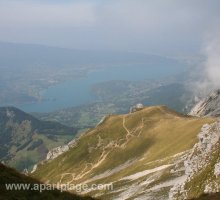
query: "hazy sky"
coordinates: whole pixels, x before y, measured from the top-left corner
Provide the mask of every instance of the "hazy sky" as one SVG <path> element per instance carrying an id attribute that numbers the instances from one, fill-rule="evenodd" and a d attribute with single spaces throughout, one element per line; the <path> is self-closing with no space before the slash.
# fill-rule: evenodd
<path id="1" fill-rule="evenodd" d="M 71 0 L 0 0 L 0 41 L 34 43 L 66 47 L 86 49 L 104 49 L 134 51 L 144 52 L 167 55 L 171 54 L 192 53 L 197 53 L 202 50 L 209 40 L 213 40 L 217 36 L 219 32 L 218 28 L 220 24 L 220 0 Z"/>

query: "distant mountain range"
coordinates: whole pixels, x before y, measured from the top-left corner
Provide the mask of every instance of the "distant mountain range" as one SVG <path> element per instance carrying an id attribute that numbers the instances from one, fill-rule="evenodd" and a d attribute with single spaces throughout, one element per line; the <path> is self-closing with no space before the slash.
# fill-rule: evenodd
<path id="1" fill-rule="evenodd" d="M 41 160 L 46 158 L 46 156 L 49 150 L 57 146 L 62 145 L 66 143 L 71 140 L 76 135 L 77 131 L 75 128 L 66 126 L 56 122 L 51 122 L 39 120 L 32 116 L 14 107 L 0 107 L 0 159 L 5 163 L 20 170 L 24 170 L 26 168 L 30 169 L 35 164 Z"/>
<path id="2" fill-rule="evenodd" d="M 162 63 L 165 65 L 173 63 L 174 64 L 179 63 L 173 59 L 155 55 L 149 55 L 142 53 L 127 52 L 100 50 L 101 51 L 89 50 L 72 49 L 56 47 L 31 44 L 12 43 L 0 42 L 0 66 L 11 67 L 15 67 L 19 68 L 28 67 L 28 65 L 36 64 L 40 63 L 45 65 L 49 65 L 54 68 L 62 66 L 66 66 L 71 65 L 72 67 L 82 65 L 95 65 L 124 64 L 130 65 L 133 63 L 141 63 L 159 65 Z"/>

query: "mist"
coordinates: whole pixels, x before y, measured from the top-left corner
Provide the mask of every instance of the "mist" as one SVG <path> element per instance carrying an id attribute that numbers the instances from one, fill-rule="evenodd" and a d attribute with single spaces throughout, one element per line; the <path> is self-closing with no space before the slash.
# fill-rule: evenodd
<path id="1" fill-rule="evenodd" d="M 186 85 L 187 88 L 193 92 L 196 96 L 200 96 L 202 98 L 207 95 L 211 92 L 217 89 L 220 89 L 220 39 L 219 34 L 220 36 L 220 30 L 218 30 L 218 27 L 210 26 L 205 37 L 204 38 L 200 52 L 204 59 L 191 69 L 191 82 Z M 216 18 L 216 20 L 219 19 L 220 18 Z"/>
<path id="2" fill-rule="evenodd" d="M 205 70 L 204 68 L 204 72 L 206 76 L 208 84 L 212 87 L 216 89 L 216 88 L 220 88 L 220 37 L 215 37 L 211 39 L 204 50 L 204 54 L 206 55 L 206 60 L 204 64 Z"/>
<path id="3" fill-rule="evenodd" d="M 218 11 L 220 2 L 216 0 L 209 1 L 203 0 L 186 0 L 188 1 L 172 0 L 120 0 L 102 1 L 98 0 L 68 1 L 55 1 L 47 0 L 43 1 L 11 0 L 13 1 L 0 0 L 0 41 L 39 44 L 80 49 L 100 49 L 142 52 L 153 54 L 168 55 L 182 55 L 197 54 L 201 49 L 205 34 L 210 28 L 210 22 L 214 22 L 220 15 Z"/>

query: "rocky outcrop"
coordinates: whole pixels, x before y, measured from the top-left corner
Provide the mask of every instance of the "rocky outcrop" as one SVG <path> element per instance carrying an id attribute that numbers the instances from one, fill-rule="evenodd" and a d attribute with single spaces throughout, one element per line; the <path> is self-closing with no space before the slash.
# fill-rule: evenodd
<path id="1" fill-rule="evenodd" d="M 76 146 L 76 141 L 75 139 L 71 141 L 66 145 L 60 146 L 53 149 L 48 152 L 46 157 L 46 161 L 55 159 L 57 157 L 67 151 L 71 148 L 75 146 Z"/>
<path id="2" fill-rule="evenodd" d="M 216 117 L 220 116 L 220 89 L 211 93 L 209 96 L 202 100 L 197 104 L 195 106 L 189 113 L 189 115 L 200 117 L 205 116 L 212 116 Z"/>
<path id="3" fill-rule="evenodd" d="M 61 146 L 54 148 L 47 153 L 46 159 L 40 162 L 41 163 L 39 164 L 44 163 L 48 161 L 50 161 L 54 159 L 60 155 L 66 152 L 71 148 L 76 146 L 77 144 L 77 143 L 76 139 L 74 139 L 71 141 L 66 145 Z M 32 174 L 33 173 L 37 170 L 38 164 L 35 164 L 32 169 L 30 173 Z"/>
<path id="4" fill-rule="evenodd" d="M 220 182 L 219 178 L 220 172 L 220 165 L 219 161 L 220 157 L 219 153 L 220 129 L 220 122 L 215 122 L 214 124 L 210 125 L 207 124 L 203 126 L 202 131 L 198 135 L 199 142 L 195 144 L 193 148 L 187 158 L 184 162 L 185 172 L 186 177 L 185 181 L 180 184 L 176 184 L 170 191 L 169 197 L 173 200 L 178 200 L 194 198 L 196 195 L 204 193 L 212 193 L 219 192 L 220 186 Z M 195 188 L 198 186 L 194 184 L 198 182 L 199 188 Z"/>
<path id="5" fill-rule="evenodd" d="M 37 168 L 37 164 L 36 163 L 33 167 L 32 171 L 30 172 L 33 173 L 35 172 Z"/>
<path id="6" fill-rule="evenodd" d="M 97 123 L 96 127 L 101 126 L 99 125 L 103 124 L 103 122 L 111 115 L 105 115 L 107 116 L 103 116 L 101 120 Z"/>

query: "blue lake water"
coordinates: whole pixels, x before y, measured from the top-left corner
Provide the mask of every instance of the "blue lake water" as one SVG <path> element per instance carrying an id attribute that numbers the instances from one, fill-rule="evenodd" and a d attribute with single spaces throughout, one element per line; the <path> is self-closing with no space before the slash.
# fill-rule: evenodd
<path id="1" fill-rule="evenodd" d="M 183 71 L 183 66 L 163 66 L 153 67 L 137 66 L 135 67 L 121 67 L 107 68 L 100 70 L 94 71 L 90 73 L 85 77 L 79 79 L 66 81 L 50 87 L 42 92 L 43 98 L 48 100 L 26 104 L 20 105 L 18 107 L 23 110 L 27 112 L 49 112 L 68 107 L 72 107 L 81 105 L 91 103 L 96 101 L 95 97 L 91 95 L 90 90 L 92 85 L 98 83 L 106 81 L 115 80 L 123 80 L 136 81 L 150 79 L 158 79 L 166 77 L 177 74 Z"/>

